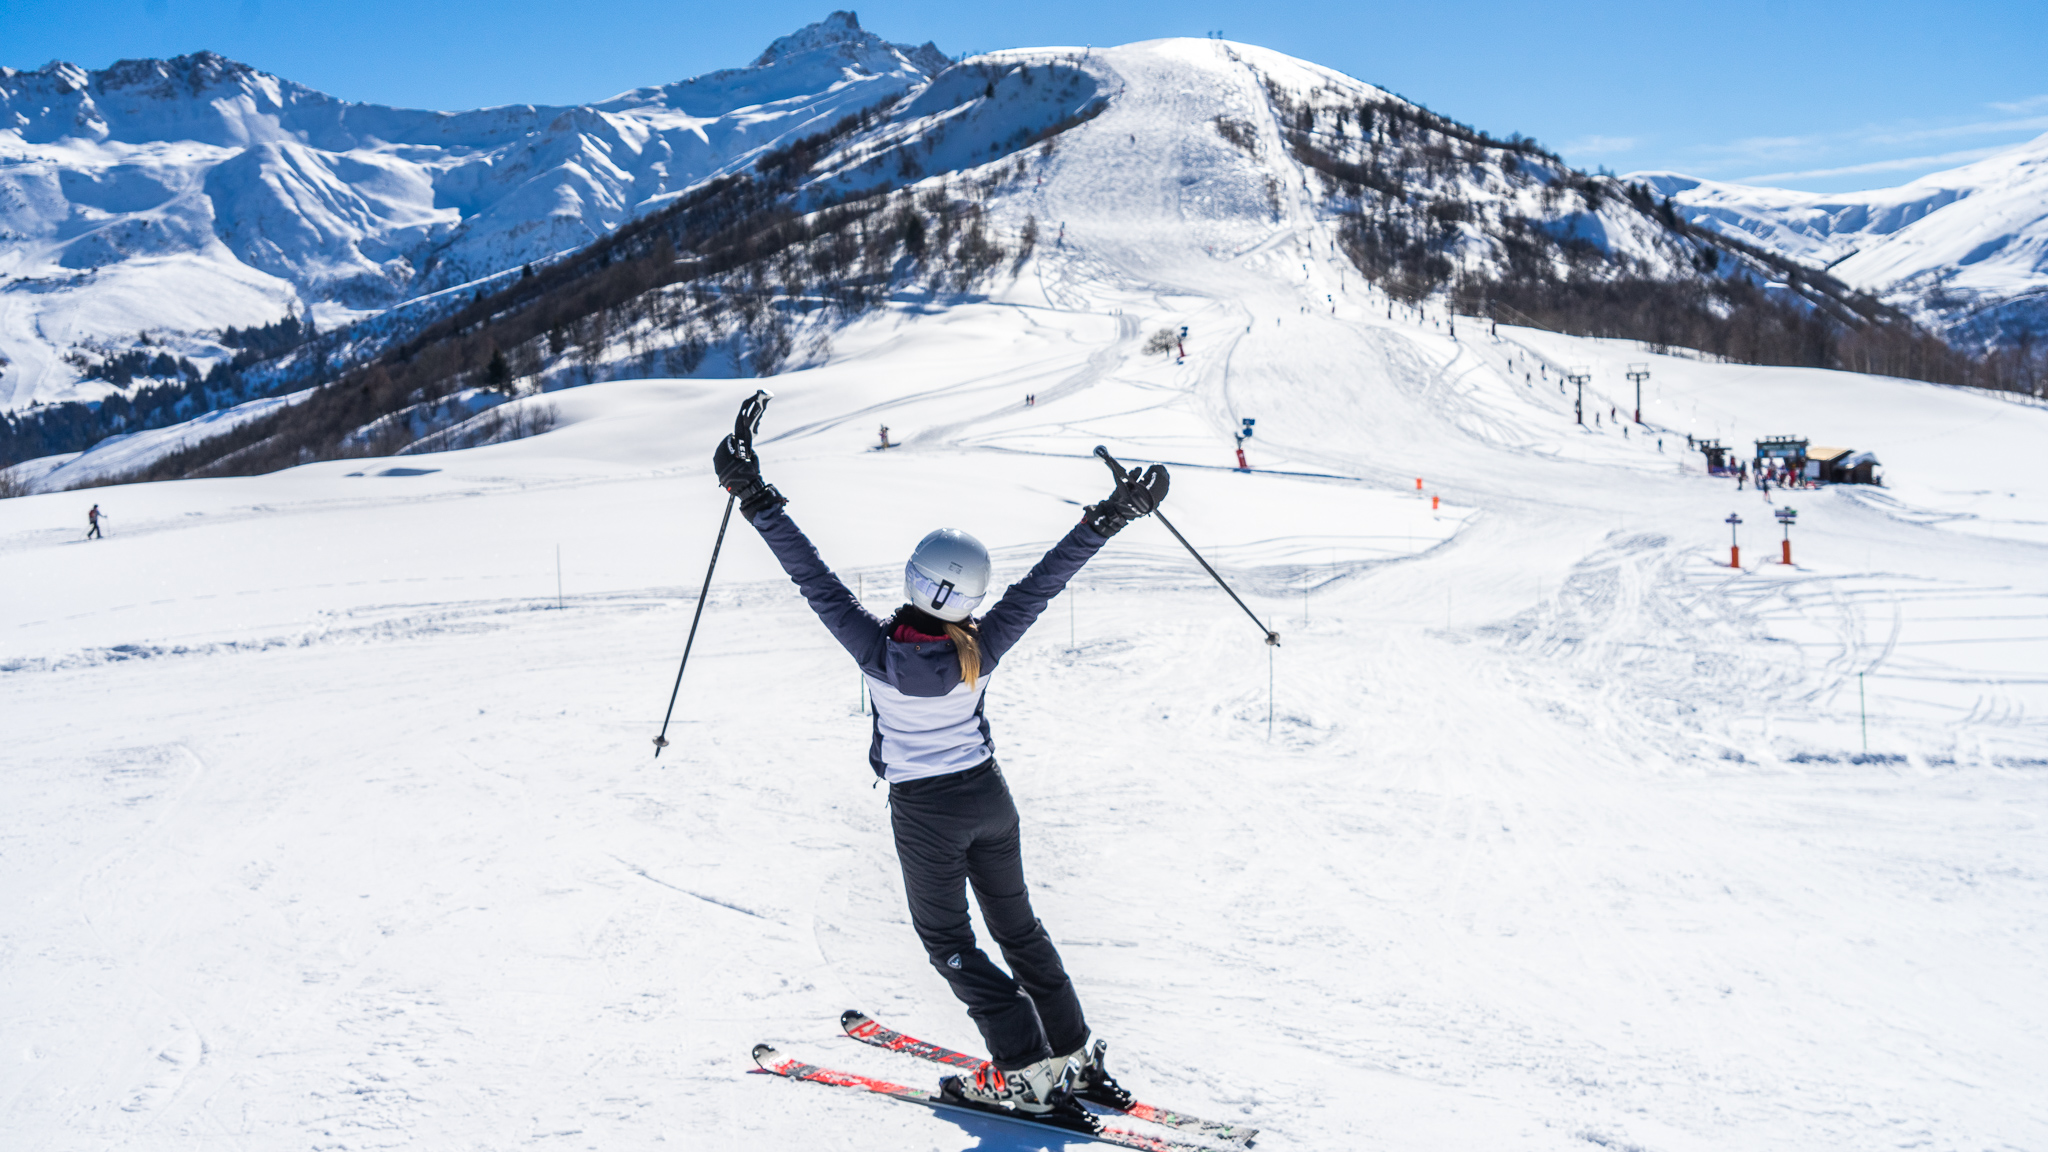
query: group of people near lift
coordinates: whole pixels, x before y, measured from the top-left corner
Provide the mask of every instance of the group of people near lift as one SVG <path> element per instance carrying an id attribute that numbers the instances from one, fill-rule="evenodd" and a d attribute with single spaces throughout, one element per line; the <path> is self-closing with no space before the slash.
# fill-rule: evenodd
<path id="1" fill-rule="evenodd" d="M 1759 457 L 1754 463 L 1739 460 L 1734 471 L 1738 484 L 1738 490 L 1742 489 L 1746 482 L 1753 481 L 1758 492 L 1767 492 L 1773 488 L 1813 488 L 1819 486 L 1818 482 L 1800 476 L 1797 470 L 1775 459 Z"/>

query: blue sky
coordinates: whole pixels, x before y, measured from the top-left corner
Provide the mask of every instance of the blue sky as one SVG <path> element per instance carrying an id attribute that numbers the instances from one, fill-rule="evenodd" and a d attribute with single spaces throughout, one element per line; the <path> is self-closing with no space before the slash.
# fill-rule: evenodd
<path id="1" fill-rule="evenodd" d="M 2048 0 L 1944 0 L 1940 3 L 1731 0 L 1711 5 L 1594 0 L 1567 6 L 1475 0 L 1260 3 L 1041 0 L 1027 5 L 884 3 L 857 7 L 863 25 L 895 41 L 936 41 L 947 53 L 1044 44 L 1102 44 L 1215 31 L 1337 68 L 1497 134 L 1530 134 L 1584 168 L 1657 169 L 1819 191 L 1888 186 L 2048 133 Z M 748 62 L 773 38 L 824 16 L 831 5 L 770 0 L 725 4 L 640 0 L 454 2 L 227 0 L 0 0 L 0 64 L 29 69 L 58 58 L 97 68 L 123 57 L 164 56 L 208 48 L 350 100 L 449 109 L 504 103 L 573 103 Z"/>

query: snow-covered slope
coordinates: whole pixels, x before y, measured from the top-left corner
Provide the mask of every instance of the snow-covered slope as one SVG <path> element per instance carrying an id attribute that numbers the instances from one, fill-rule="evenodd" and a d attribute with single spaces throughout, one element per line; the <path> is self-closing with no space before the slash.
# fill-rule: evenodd
<path id="1" fill-rule="evenodd" d="M 1218 92 L 1169 132 L 1127 132 L 1127 150 L 1170 150 L 1183 165 L 1131 221 L 1130 237 L 1163 225 L 1202 236 L 1212 256 L 1235 250 L 1260 229 L 1290 218 L 1331 226 L 1334 252 L 1405 301 L 1429 296 L 1456 282 L 1526 289 L 1519 306 L 1539 310 L 1543 288 L 1567 277 L 1779 281 L 1788 265 L 1690 234 L 1639 187 L 1578 173 L 1527 141 L 1489 137 L 1356 79 L 1277 53 L 1219 41 L 1127 75 L 1106 54 L 1068 48 L 1007 50 L 964 61 L 887 106 L 844 118 L 762 159 L 751 182 L 712 184 L 563 264 L 557 276 L 481 301 L 431 362 L 463 373 L 502 353 L 523 387 L 549 389 L 630 375 L 776 371 L 829 359 L 834 329 L 889 295 L 932 308 L 945 293 L 969 292 L 1007 258 L 1061 228 L 1040 195 L 1062 140 L 1123 99 L 1159 103 L 1192 88 Z M 259 466 L 311 459 L 365 439 L 364 421 L 478 382 L 410 374 L 383 410 L 313 404 L 290 445 L 281 444 Z M 123 454 L 89 453 L 60 465 L 30 469 L 45 488 L 97 477 L 167 436 L 138 442 Z M 422 309 L 410 327 L 395 308 L 351 333 L 393 339 L 446 312 Z M 691 84 L 622 96 L 620 105 L 672 109 L 694 98 Z M 1821 300 L 1844 289 L 1827 277 L 1767 289 Z M 649 261 L 645 275 L 625 286 L 605 280 L 614 257 Z M 815 51 L 802 40 L 770 49 L 759 68 Z M 803 219 L 804 240 L 784 230 L 789 211 L 824 208 Z M 453 309 L 471 301 L 466 287 L 433 298 Z M 148 428 L 185 411 L 156 406 L 145 419 Z M 219 474 L 208 459 L 191 459 L 190 475 Z M 86 439 L 38 445 L 67 455 Z M 109 421 L 97 436 L 132 432 Z M 585 300 L 615 299 L 598 315 Z M 1087 179 L 1122 176 L 1123 163 Z"/>
<path id="2" fill-rule="evenodd" d="M 2048 335 L 2048 134 L 2029 143 L 1952 170 L 1931 174 L 1899 187 L 1847 194 L 1806 193 L 1701 180 L 1674 173 L 1631 174 L 1675 201 L 1689 221 L 1827 269 L 1839 277 L 1966 339 L 2011 339 L 2026 330 Z"/>
<path id="3" fill-rule="evenodd" d="M 1166 510 L 1284 639 L 1272 649 L 1156 522 L 1126 528 L 1008 656 L 990 683 L 988 717 L 1021 812 L 1034 899 L 1122 1079 L 1148 1099 L 1262 1127 L 1260 1149 L 1741 1150 L 2042 1148 L 2048 1137 L 2037 1086 L 2048 1059 L 2048 840 L 2041 835 L 2048 706 L 2041 407 L 1895 379 L 1718 364 L 1504 326 L 1499 335 L 1401 307 L 1348 272 L 1311 187 L 1278 187 L 1210 122 L 1263 109 L 1267 82 L 1323 84 L 1285 59 L 1178 39 L 1092 52 L 1124 95 L 990 197 L 990 212 L 1048 222 L 1036 253 L 977 300 L 900 300 L 839 332 L 831 358 L 775 380 L 761 454 L 796 518 L 873 609 L 894 607 L 906 549 L 941 523 L 979 534 L 1014 580 L 1108 483 L 1090 448 L 1179 462 Z M 837 1014 L 854 1005 L 955 1047 L 975 1038 L 908 926 L 854 670 L 744 524 L 727 535 L 664 758 L 649 758 L 725 500 L 709 473 L 709 449 L 757 380 L 622 380 L 559 392 L 556 431 L 488 448 L 0 501 L 0 705 L 8 721 L 0 795 L 0 1128 L 21 1148 L 545 1147 L 870 1150 L 1067 1148 L 989 1125 L 748 1074 L 751 1044 L 920 1084 L 938 1070 L 843 1039 Z M 1703 475 L 1682 436 L 1790 433 L 1878 452 L 1888 488 L 1761 495 Z M 1628 402 L 1628 363 L 1648 363 L 1644 428 L 1574 422 L 1556 370 L 1589 367 L 1592 416 Z M 1772 512 L 1796 504 L 1796 566 L 1778 565 Z M 1147 333 L 1186 325 L 1187 360 L 1142 352 Z M 1241 418 L 1257 418 L 1250 475 L 1226 470 Z M 1740 513 L 1744 569 L 1725 568 L 1729 513 Z M 111 515 L 108 540 L 79 542 L 92 502 Z M 868 452 L 881 422 L 903 447 Z"/>
<path id="4" fill-rule="evenodd" d="M 448 114 L 349 103 L 206 52 L 169 60 L 124 61 L 95 73 L 60 63 L 30 73 L 0 68 L 0 409 L 104 394 L 108 384 L 81 381 L 77 363 L 146 331 L 198 360 L 221 350 L 205 338 L 210 328 L 266 323 L 310 307 L 326 326 L 398 300 L 582 246 L 648 206 L 793 136 L 819 131 L 847 113 L 906 92 L 949 63 L 936 48 L 888 45 L 843 11 L 772 44 L 754 64 L 578 107 L 511 106 Z"/>

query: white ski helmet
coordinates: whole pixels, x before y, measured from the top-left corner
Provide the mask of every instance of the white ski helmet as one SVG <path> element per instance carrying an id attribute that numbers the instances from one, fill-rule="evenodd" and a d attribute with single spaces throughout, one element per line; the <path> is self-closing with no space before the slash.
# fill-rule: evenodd
<path id="1" fill-rule="evenodd" d="M 930 532 L 917 546 L 905 568 L 905 595 L 913 605 L 942 621 L 957 623 L 970 617 L 986 595 L 991 575 L 991 563 L 987 549 L 971 535 L 956 529 L 945 528 Z"/>

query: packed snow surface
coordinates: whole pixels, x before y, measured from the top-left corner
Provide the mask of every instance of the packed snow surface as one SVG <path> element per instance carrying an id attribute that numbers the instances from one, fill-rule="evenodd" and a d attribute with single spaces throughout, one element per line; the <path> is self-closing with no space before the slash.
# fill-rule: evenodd
<path id="1" fill-rule="evenodd" d="M 1263 1149 L 2020 1149 L 2048 1145 L 2043 798 L 2048 786 L 2048 487 L 2035 464 L 2048 413 L 1986 395 L 1881 378 L 1718 364 L 1412 312 L 1365 288 L 1337 260 L 1307 194 L 1219 164 L 1209 117 L 1263 106 L 1257 78 L 1204 41 L 1161 41 L 1093 53 L 1126 87 L 1103 116 L 1064 135 L 1044 179 L 992 209 L 1048 222 L 1038 253 L 985 299 L 876 314 L 839 335 L 828 363 L 774 379 L 761 453 L 797 520 L 876 612 L 898 604 L 903 556 L 933 526 L 973 531 L 1012 581 L 1108 487 L 1091 447 L 1178 464 L 1165 510 L 1283 639 L 1273 650 L 1156 521 L 1116 536 L 993 675 L 988 710 L 1019 808 L 1036 900 L 1119 1076 L 1144 1099 L 1261 1127 Z M 9 729 L 0 789 L 0 1127 L 10 1148 L 1054 1148 L 1062 1139 L 749 1074 L 751 1045 L 922 1084 L 937 1070 L 839 1036 L 847 1006 L 958 1048 L 976 1038 L 908 926 L 854 671 L 744 523 L 727 535 L 664 756 L 650 754 L 724 504 L 708 454 L 758 380 L 643 380 L 558 392 L 554 432 L 466 452 L 315 464 L 264 477 L 117 487 L 0 501 L 0 701 Z M 1703 473 L 1686 433 L 1737 443 L 1782 432 L 1877 453 L 1886 487 L 1760 494 Z M 1645 420 L 1623 434 L 1628 364 L 1646 363 Z M 1140 352 L 1150 332 L 1185 325 L 1186 362 Z M 1584 366 L 1593 375 L 1581 428 L 1557 374 Z M 1249 476 L 1225 468 L 1241 418 L 1256 418 Z M 1779 565 L 1775 508 L 1796 505 L 1795 566 Z M 1238 51 L 1287 83 L 1321 83 L 1249 48 Z M 80 541 L 92 502 L 111 516 L 105 541 Z M 1728 568 L 1729 515 L 1739 513 L 1743 568 Z"/>

